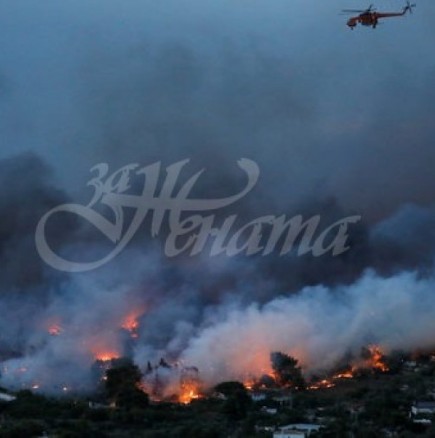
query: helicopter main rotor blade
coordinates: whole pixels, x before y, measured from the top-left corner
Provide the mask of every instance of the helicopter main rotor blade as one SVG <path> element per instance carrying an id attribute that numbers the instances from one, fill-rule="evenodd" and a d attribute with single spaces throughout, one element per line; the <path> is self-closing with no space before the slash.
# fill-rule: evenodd
<path id="1" fill-rule="evenodd" d="M 342 12 L 349 13 L 363 13 L 376 11 L 377 10 L 372 7 L 372 6 L 369 8 L 364 10 L 360 10 L 348 9 L 342 10 Z"/>

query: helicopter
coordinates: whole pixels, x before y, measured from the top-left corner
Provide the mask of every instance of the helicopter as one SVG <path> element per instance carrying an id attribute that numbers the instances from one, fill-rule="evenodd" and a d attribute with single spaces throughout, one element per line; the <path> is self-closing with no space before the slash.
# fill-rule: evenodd
<path id="1" fill-rule="evenodd" d="M 364 26 L 368 26 L 374 29 L 376 28 L 379 22 L 379 19 L 385 18 L 394 17 L 404 16 L 407 12 L 412 13 L 412 9 L 417 5 L 411 4 L 408 0 L 407 3 L 404 7 L 401 12 L 376 12 L 376 11 L 371 4 L 366 10 L 343 10 L 342 13 L 359 13 L 359 15 L 350 18 L 347 22 L 348 27 L 353 30 L 357 25 L 359 23 Z"/>

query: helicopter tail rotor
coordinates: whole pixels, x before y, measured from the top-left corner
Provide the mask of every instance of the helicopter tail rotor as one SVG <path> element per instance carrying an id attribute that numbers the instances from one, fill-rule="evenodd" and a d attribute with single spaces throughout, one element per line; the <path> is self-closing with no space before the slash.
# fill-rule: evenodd
<path id="1" fill-rule="evenodd" d="M 404 9 L 405 14 L 407 12 L 408 12 L 412 14 L 413 12 L 413 8 L 417 6 L 416 5 L 415 3 L 411 4 L 409 0 L 408 0 Z"/>

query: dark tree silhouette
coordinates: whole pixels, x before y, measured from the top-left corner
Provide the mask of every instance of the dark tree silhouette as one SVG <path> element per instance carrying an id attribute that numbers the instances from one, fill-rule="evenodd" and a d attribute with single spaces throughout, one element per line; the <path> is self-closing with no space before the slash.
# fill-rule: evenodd
<path id="1" fill-rule="evenodd" d="M 144 407 L 148 405 L 149 400 L 147 394 L 142 391 L 139 387 L 141 381 L 142 375 L 138 367 L 132 363 L 129 359 L 122 358 L 114 361 L 111 368 L 106 373 L 106 383 L 105 387 L 108 398 L 115 402 L 118 407 Z"/>
<path id="2" fill-rule="evenodd" d="M 223 408 L 223 413 L 231 420 L 236 421 L 245 417 L 252 403 L 252 401 L 245 387 L 242 383 L 235 381 L 219 383 L 215 388 L 215 391 L 225 395 L 226 399 Z"/>
<path id="3" fill-rule="evenodd" d="M 306 385 L 305 381 L 302 375 L 301 369 L 298 365 L 298 361 L 294 358 L 290 356 L 280 352 L 273 352 L 270 356 L 277 383 L 281 386 L 290 386 L 299 389 L 304 389 Z"/>

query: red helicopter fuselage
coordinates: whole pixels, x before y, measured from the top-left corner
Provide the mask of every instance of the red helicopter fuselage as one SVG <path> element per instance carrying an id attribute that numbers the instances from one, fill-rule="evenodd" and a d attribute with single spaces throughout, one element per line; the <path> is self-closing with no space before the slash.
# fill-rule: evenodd
<path id="1" fill-rule="evenodd" d="M 408 6 L 405 6 L 402 12 L 389 12 L 381 13 L 368 10 L 362 13 L 357 16 L 352 17 L 348 20 L 347 25 L 352 29 L 357 26 L 358 23 L 364 26 L 368 26 L 374 28 L 377 26 L 380 19 L 392 17 L 397 17 L 405 15 L 409 11 L 411 11 L 412 6 L 408 4 Z"/>

